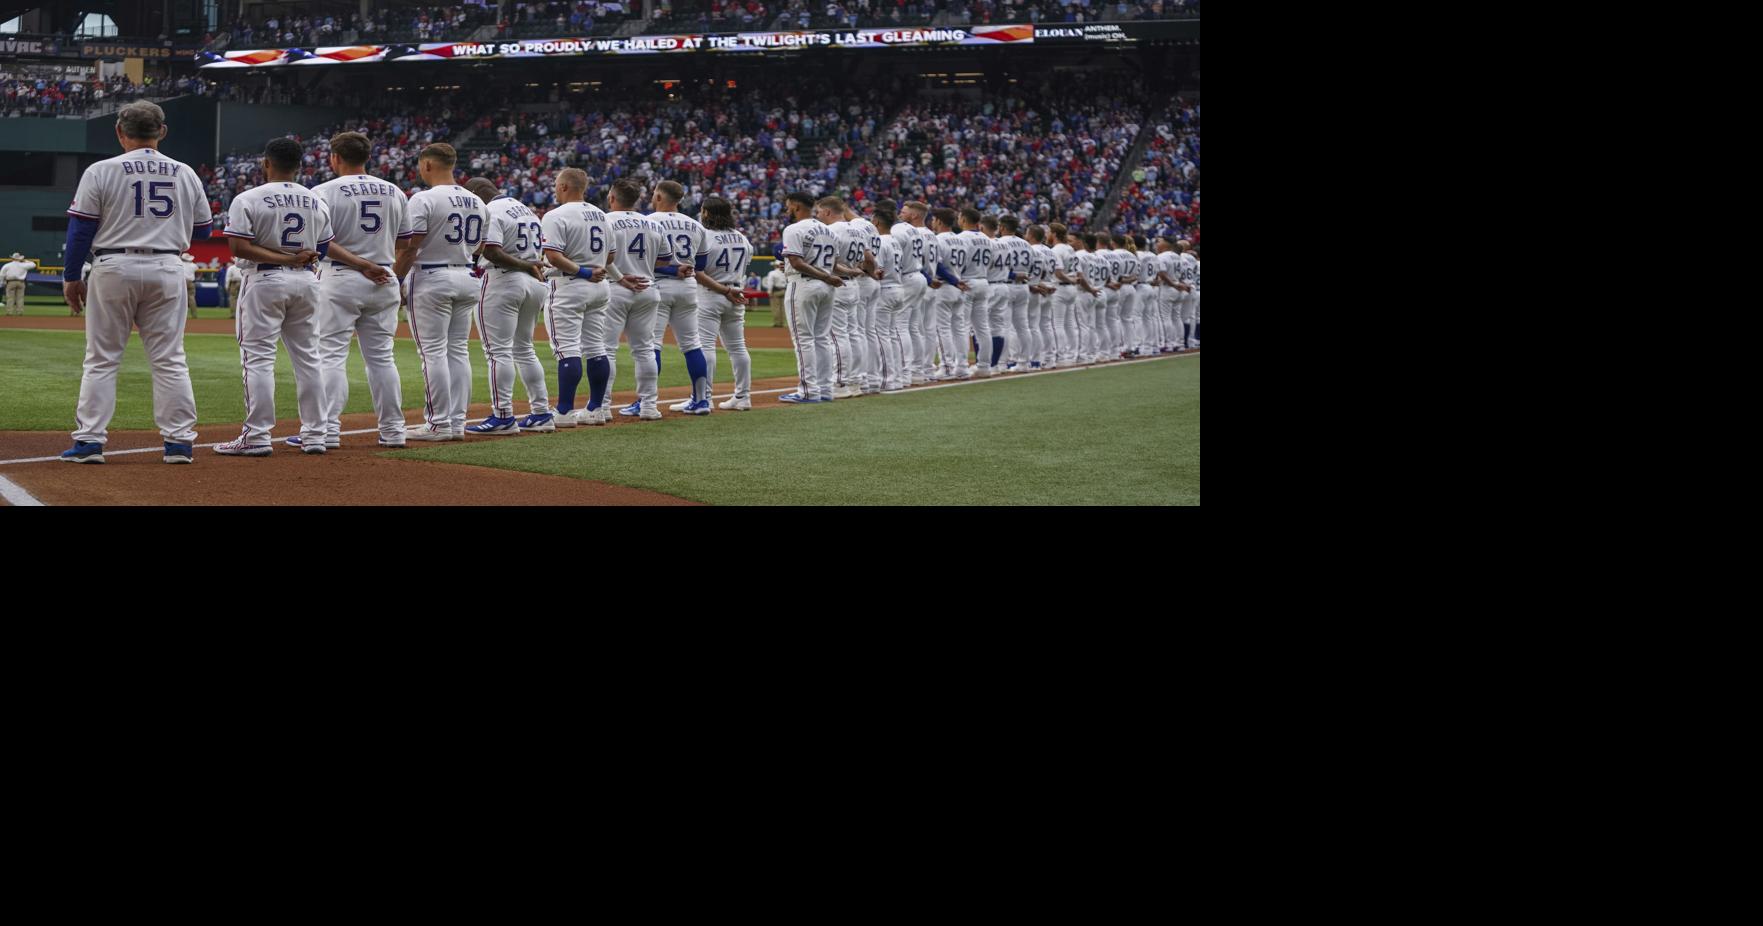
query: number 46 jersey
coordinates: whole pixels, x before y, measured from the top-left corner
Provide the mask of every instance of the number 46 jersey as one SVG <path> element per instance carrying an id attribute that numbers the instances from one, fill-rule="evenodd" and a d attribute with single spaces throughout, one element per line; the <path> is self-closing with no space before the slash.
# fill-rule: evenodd
<path id="1" fill-rule="evenodd" d="M 487 206 L 474 194 L 458 185 L 442 185 L 420 191 L 409 198 L 409 220 L 412 233 L 425 236 L 417 251 L 416 262 L 419 266 L 437 264 L 469 266 L 473 261 L 473 255 L 484 238 L 488 217 Z"/>
<path id="2" fill-rule="evenodd" d="M 352 175 L 331 180 L 313 188 L 313 192 L 328 205 L 335 242 L 360 258 L 389 267 L 394 261 L 396 240 L 410 237 L 413 233 L 409 222 L 407 197 L 397 186 L 369 175 Z"/>

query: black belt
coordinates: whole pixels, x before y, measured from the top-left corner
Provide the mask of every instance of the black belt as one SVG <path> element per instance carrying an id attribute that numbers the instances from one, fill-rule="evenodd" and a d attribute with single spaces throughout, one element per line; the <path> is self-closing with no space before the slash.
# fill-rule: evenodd
<path id="1" fill-rule="evenodd" d="M 112 248 L 110 249 L 95 249 L 92 253 L 96 256 L 105 256 L 124 253 L 173 255 L 182 254 L 181 250 L 175 250 L 136 248 Z"/>

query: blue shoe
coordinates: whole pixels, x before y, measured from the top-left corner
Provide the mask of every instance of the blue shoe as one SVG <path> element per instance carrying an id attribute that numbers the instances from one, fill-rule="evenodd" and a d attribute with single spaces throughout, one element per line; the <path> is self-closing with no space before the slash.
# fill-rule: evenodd
<path id="1" fill-rule="evenodd" d="M 518 433 L 518 426 L 513 416 L 503 417 L 489 416 L 478 424 L 465 427 L 466 433 L 483 435 L 494 434 L 509 434 Z"/>
<path id="2" fill-rule="evenodd" d="M 817 400 L 799 393 L 789 393 L 779 397 L 780 403 L 793 404 L 807 404 L 817 401 Z"/>
<path id="3" fill-rule="evenodd" d="M 639 417 L 641 413 L 641 405 L 640 400 L 624 408 L 618 410 L 618 415 L 625 417 Z"/>
<path id="4" fill-rule="evenodd" d="M 102 452 L 103 445 L 97 442 L 76 442 L 73 447 L 59 455 L 62 461 L 73 463 L 90 463 L 101 464 L 106 463 Z"/>
<path id="5" fill-rule="evenodd" d="M 708 400 L 700 399 L 690 403 L 682 410 L 684 414 L 693 415 L 707 415 L 711 414 L 711 406 Z"/>
<path id="6" fill-rule="evenodd" d="M 830 403 L 836 400 L 831 396 L 823 396 L 812 401 L 823 403 Z"/>
<path id="7" fill-rule="evenodd" d="M 553 414 L 531 414 L 520 420 L 516 427 L 521 432 L 554 432 L 556 428 Z"/>
<path id="8" fill-rule="evenodd" d="M 1031 362 L 1030 366 L 1031 368 L 1037 370 L 1042 368 L 1042 364 L 1039 362 Z"/>
<path id="9" fill-rule="evenodd" d="M 190 464 L 194 462 L 193 455 L 193 445 L 184 443 L 164 442 L 164 449 L 163 462 L 169 464 Z"/>
<path id="10" fill-rule="evenodd" d="M 283 443 L 290 447 L 299 448 L 303 446 L 302 438 L 298 435 L 287 437 Z"/>

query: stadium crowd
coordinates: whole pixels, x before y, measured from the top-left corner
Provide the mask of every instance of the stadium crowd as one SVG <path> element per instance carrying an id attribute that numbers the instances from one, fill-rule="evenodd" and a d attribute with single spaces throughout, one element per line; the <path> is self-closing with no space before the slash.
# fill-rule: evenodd
<path id="1" fill-rule="evenodd" d="M 1040 222 L 1065 219 L 1074 229 L 1081 228 L 1105 198 L 1136 135 L 1146 101 L 1137 85 L 1099 82 L 1081 73 L 1049 76 L 1039 83 L 1018 83 L 994 99 L 915 100 L 900 110 L 856 168 L 852 196 L 857 201 L 881 198 L 971 202 L 982 211 L 996 211 L 1004 205 L 1019 209 L 1026 220 Z"/>
<path id="2" fill-rule="evenodd" d="M 1198 246 L 1200 238 L 1200 105 L 1178 101 L 1156 121 L 1155 132 L 1117 205 L 1112 225 L 1113 231 L 1156 236 L 1185 237 Z"/>
<path id="3" fill-rule="evenodd" d="M 135 84 L 123 75 L 101 80 L 94 69 L 85 75 L 70 75 L 57 69 L 0 69 L 0 116 L 81 116 L 100 105 L 144 98 L 163 98 L 188 93 L 205 93 L 211 85 L 201 78 L 192 76 L 168 80 L 148 78 L 143 84 Z"/>
<path id="4" fill-rule="evenodd" d="M 500 5 L 460 4 L 432 6 L 391 6 L 360 15 L 354 12 L 301 14 L 264 13 L 237 21 L 219 36 L 209 36 L 209 48 L 242 48 L 333 45 L 343 43 L 425 42 L 469 39 L 483 26 L 495 26 L 495 38 L 526 38 L 602 32 L 640 14 L 640 3 L 621 0 L 576 0 L 572 2 L 512 2 Z"/>

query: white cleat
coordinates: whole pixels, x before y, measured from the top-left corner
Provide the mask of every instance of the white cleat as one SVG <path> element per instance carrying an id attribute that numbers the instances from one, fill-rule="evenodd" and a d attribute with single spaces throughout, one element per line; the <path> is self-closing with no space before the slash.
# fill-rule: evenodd
<path id="1" fill-rule="evenodd" d="M 558 412 L 553 408 L 552 415 L 552 422 L 555 428 L 571 428 L 577 425 L 577 410 L 573 410 L 569 412 Z"/>
<path id="2" fill-rule="evenodd" d="M 406 432 L 405 441 L 424 441 L 433 442 L 461 440 L 462 437 L 453 433 L 450 428 L 439 428 L 432 425 L 424 425 Z"/>
<path id="3" fill-rule="evenodd" d="M 750 398 L 733 397 L 718 404 L 718 407 L 725 410 L 736 410 L 740 411 L 751 410 L 752 406 Z"/>
<path id="4" fill-rule="evenodd" d="M 659 410 L 654 408 L 642 408 L 637 417 L 640 420 L 660 420 L 664 417 Z"/>
<path id="5" fill-rule="evenodd" d="M 692 405 L 693 400 L 689 398 L 669 406 L 669 410 L 676 412 L 686 412 L 688 408 Z"/>

